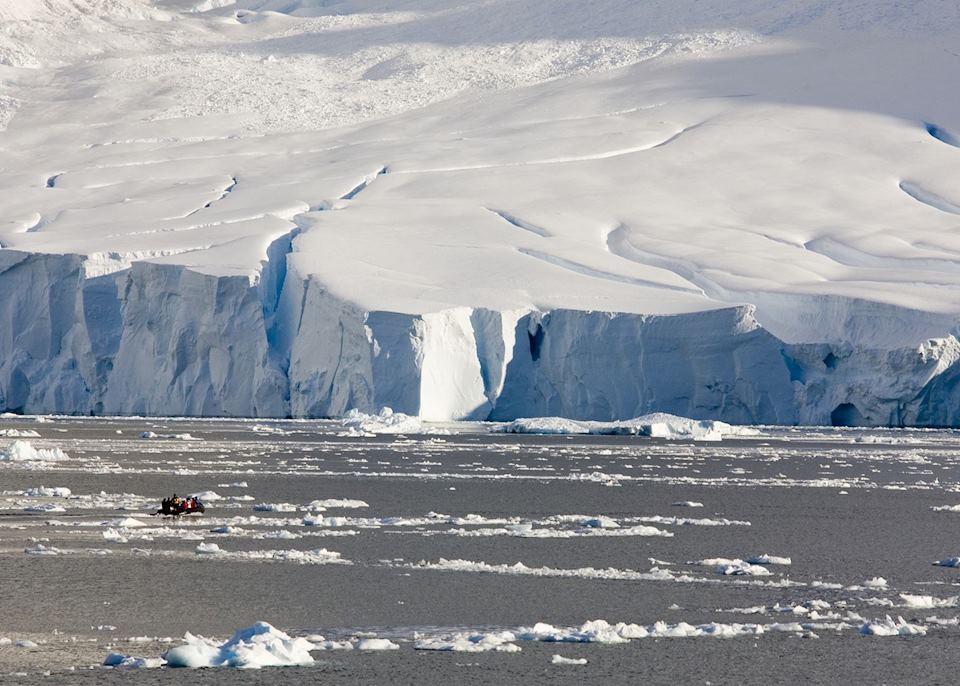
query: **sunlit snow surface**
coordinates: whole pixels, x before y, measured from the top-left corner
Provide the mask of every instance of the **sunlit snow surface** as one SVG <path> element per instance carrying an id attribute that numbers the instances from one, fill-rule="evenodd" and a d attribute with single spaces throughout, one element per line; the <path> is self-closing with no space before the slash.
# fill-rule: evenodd
<path id="1" fill-rule="evenodd" d="M 1 627 L 0 671 L 198 667 L 293 667 L 337 674 L 416 674 L 418 653 L 432 653 L 438 680 L 455 680 L 466 655 L 476 656 L 487 682 L 573 660 L 590 676 L 616 661 L 625 679 L 641 676 L 659 660 L 674 660 L 670 639 L 697 639 L 698 664 L 742 683 L 759 679 L 758 672 L 724 672 L 746 648 L 791 670 L 783 640 L 804 670 L 807 639 L 816 637 L 825 670 L 854 655 L 899 649 L 898 638 L 920 641 L 911 652 L 959 640 L 955 572 L 960 554 L 953 534 L 960 490 L 960 444 L 954 431 L 868 431 L 759 427 L 750 435 L 709 442 L 616 435 L 523 435 L 504 433 L 496 425 L 420 423 L 418 434 L 351 435 L 344 421 L 255 421 L 43 418 L 4 418 L 0 427 L 38 433 L 18 455 L 60 449 L 63 458 L 0 460 L 0 580 L 9 596 Z M 205 516 L 153 518 L 162 496 L 198 494 L 207 501 Z M 700 669 L 678 660 L 670 668 L 678 678 Z M 191 439 L 143 440 L 144 431 Z M 22 439 L 0 439 L 0 452 Z"/>
<path id="2" fill-rule="evenodd" d="M 626 419 L 657 410 L 740 423 L 953 424 L 960 402 L 953 391 L 960 346 L 953 334 L 960 306 L 957 180 L 960 176 L 960 99 L 955 88 L 958 9 L 951 2 L 687 1 L 515 2 L 240 0 L 6 0 L 0 10 L 0 327 L 0 407 L 25 411 L 256 416 L 332 416 L 387 407 L 433 419 L 559 415 L 584 419 Z"/>

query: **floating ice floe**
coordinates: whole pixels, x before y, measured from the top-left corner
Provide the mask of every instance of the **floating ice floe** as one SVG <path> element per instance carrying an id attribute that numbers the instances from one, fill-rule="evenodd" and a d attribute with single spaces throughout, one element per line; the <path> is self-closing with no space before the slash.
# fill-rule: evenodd
<path id="1" fill-rule="evenodd" d="M 189 494 L 188 497 L 198 499 L 205 502 L 223 500 L 224 497 L 212 490 L 207 490 Z"/>
<path id="2" fill-rule="evenodd" d="M 302 534 L 295 533 L 285 529 L 270 531 L 255 534 L 251 537 L 259 540 L 266 539 L 293 540 L 303 538 Z"/>
<path id="3" fill-rule="evenodd" d="M 416 417 L 393 411 L 390 407 L 384 407 L 378 414 L 374 415 L 363 413 L 355 409 L 349 411 L 340 422 L 346 429 L 363 434 L 410 434 L 421 433 L 423 429 L 421 420 Z"/>
<path id="4" fill-rule="evenodd" d="M 26 554 L 40 556 L 55 556 L 61 554 L 61 550 L 53 546 L 46 546 L 41 543 L 36 543 L 34 546 L 23 549 Z"/>
<path id="5" fill-rule="evenodd" d="M 69 456 L 57 447 L 36 449 L 30 442 L 18 440 L 4 449 L 0 450 L 0 461 L 25 462 L 59 461 L 68 460 Z"/>
<path id="6" fill-rule="evenodd" d="M 762 564 L 756 564 L 745 561 L 741 559 L 717 558 L 711 558 L 690 562 L 687 564 L 713 567 L 717 573 L 722 575 L 747 576 L 770 576 L 771 572 Z"/>
<path id="7" fill-rule="evenodd" d="M 357 649 L 364 651 L 393 650 L 399 649 L 399 645 L 388 639 L 382 638 L 362 638 L 357 644 Z"/>
<path id="8" fill-rule="evenodd" d="M 165 440 L 196 441 L 201 441 L 201 438 L 192 436 L 190 433 L 166 434 L 161 434 L 151 431 L 145 431 L 140 434 L 140 439 Z"/>
<path id="9" fill-rule="evenodd" d="M 580 526 L 572 529 L 554 528 L 537 528 L 532 522 L 515 524 L 505 527 L 470 529 L 461 528 L 448 530 L 442 533 L 465 537 L 479 537 L 506 536 L 524 538 L 558 538 L 607 537 L 673 537 L 674 533 L 649 526 L 613 527 L 602 527 Z"/>
<path id="10" fill-rule="evenodd" d="M 922 626 L 908 623 L 902 617 L 898 617 L 896 621 L 888 615 L 883 619 L 865 622 L 861 627 L 859 632 L 863 635 L 888 637 L 891 636 L 921 636 L 927 634 L 927 628 Z"/>
<path id="11" fill-rule="evenodd" d="M 46 514 L 53 513 L 61 513 L 66 512 L 65 508 L 59 505 L 52 503 L 46 503 L 42 504 L 38 504 L 29 506 L 24 508 L 24 512 L 31 513 L 42 513 Z"/>
<path id="12" fill-rule="evenodd" d="M 900 597 L 904 602 L 904 606 L 909 608 L 916 609 L 950 608 L 957 607 L 960 600 L 960 596 L 952 596 L 945 598 L 938 598 L 928 595 L 917 595 L 901 593 Z"/>
<path id="13" fill-rule="evenodd" d="M 932 564 L 935 566 L 940 566 L 954 568 L 960 567 L 960 557 L 952 557 L 933 562 Z"/>
<path id="14" fill-rule="evenodd" d="M 504 652 L 516 652 L 521 649 L 513 643 L 518 637 L 511 631 L 493 631 L 491 632 L 456 632 L 449 635 L 425 638 L 421 638 L 415 641 L 414 648 L 418 650 L 455 652 L 487 652 L 491 651 Z"/>
<path id="15" fill-rule="evenodd" d="M 152 668 L 164 666 L 190 668 L 217 667 L 256 668 L 272 666 L 295 666 L 312 664 L 313 659 L 309 652 L 314 645 L 304 638 L 293 638 L 265 622 L 259 622 L 251 627 L 239 630 L 227 641 L 221 642 L 188 633 L 184 635 L 184 644 L 168 650 L 159 658 L 138 658 L 115 653 L 109 654 L 104 662 L 105 666 Z"/>
<path id="16" fill-rule="evenodd" d="M 265 550 L 231 551 L 225 550 L 215 543 L 199 543 L 196 549 L 196 554 L 222 560 L 281 562 L 291 562 L 301 564 L 321 565 L 330 564 L 353 564 L 348 560 L 343 559 L 340 553 L 323 548 L 310 550 L 299 550 L 295 549 L 283 550 Z"/>
<path id="17" fill-rule="evenodd" d="M 348 499 L 340 499 L 332 498 L 328 499 L 313 500 L 307 507 L 311 510 L 315 511 L 323 509 L 352 509 L 365 508 L 369 507 L 368 503 L 362 500 Z"/>
<path id="18" fill-rule="evenodd" d="M 130 540 L 126 536 L 116 529 L 112 528 L 109 528 L 102 532 L 102 537 L 106 540 L 115 543 L 126 543 Z"/>
<path id="19" fill-rule="evenodd" d="M 586 665 L 589 661 L 585 658 L 568 658 L 560 655 L 554 654 L 551 659 L 551 664 L 558 665 Z"/>
<path id="20" fill-rule="evenodd" d="M 666 516 L 655 515 L 653 516 L 640 516 L 627 518 L 625 521 L 643 522 L 667 525 L 684 526 L 752 526 L 751 522 L 743 520 L 734 520 L 723 518 L 690 518 Z"/>
<path id="21" fill-rule="evenodd" d="M 356 646 L 355 642 L 350 640 L 327 640 L 318 635 L 314 635 L 306 637 L 313 643 L 313 650 L 353 650 Z"/>
<path id="22" fill-rule="evenodd" d="M 40 486 L 26 489 L 24 495 L 32 497 L 54 497 L 65 498 L 72 495 L 71 489 L 64 487 L 50 487 Z"/>
<path id="23" fill-rule="evenodd" d="M 747 558 L 746 562 L 753 565 L 783 565 L 785 566 L 792 565 L 792 559 L 788 557 L 777 556 L 766 554 L 762 554 L 754 557 Z"/>
<path id="24" fill-rule="evenodd" d="M 888 582 L 885 578 L 877 576 L 870 579 L 864 581 L 862 585 L 867 588 L 876 589 L 886 588 L 888 586 Z"/>
<path id="25" fill-rule="evenodd" d="M 593 517 L 589 517 L 582 519 L 576 523 L 583 527 L 602 529 L 613 529 L 621 527 L 613 518 L 603 515 Z"/>
<path id="26" fill-rule="evenodd" d="M 34 430 L 24 429 L 9 428 L 7 429 L 0 429 L 0 437 L 9 438 L 39 438 L 40 434 Z"/>
<path id="27" fill-rule="evenodd" d="M 108 667 L 129 669 L 158 668 L 167 664 L 165 660 L 159 657 L 151 658 L 138 657 L 114 653 L 109 653 L 102 664 Z"/>
<path id="28" fill-rule="evenodd" d="M 253 511 L 266 512 L 294 512 L 299 509 L 296 505 L 289 503 L 260 503 L 253 506 Z"/>
<path id="29" fill-rule="evenodd" d="M 700 441 L 719 441 L 725 436 L 751 436 L 760 434 L 756 429 L 734 426 L 724 422 L 709 420 L 696 420 L 665 413 L 654 413 L 627 420 L 607 422 L 573 420 L 557 417 L 521 418 L 497 427 L 499 431 L 510 433 L 553 434 L 598 434 L 633 435 L 672 439 L 690 439 Z"/>
<path id="30" fill-rule="evenodd" d="M 672 503 L 672 506 L 677 507 L 703 508 L 703 503 L 698 502 L 694 501 L 679 501 Z"/>
<path id="31" fill-rule="evenodd" d="M 611 644 L 624 643 L 634 639 L 661 638 L 719 637 L 726 638 L 749 635 L 759 635 L 765 632 L 765 625 L 757 624 L 725 623 L 713 623 L 694 625 L 683 622 L 672 624 L 661 621 L 648 625 L 629 624 L 621 622 L 613 624 L 604 620 L 591 620 L 578 627 L 558 627 L 544 623 L 538 623 L 531 627 L 518 629 L 516 633 L 518 640 L 529 640 L 545 642 L 582 643 L 598 643 Z"/>
<path id="32" fill-rule="evenodd" d="M 403 568 L 478 573 L 542 577 L 668 582 L 683 583 L 728 583 L 738 585 L 777 587 L 803 586 L 804 584 L 786 579 L 776 580 L 740 579 L 723 582 L 719 579 L 705 578 L 655 567 L 646 572 L 632 569 L 601 568 L 587 567 L 570 569 L 547 567 L 530 567 L 520 562 L 512 564 L 495 564 L 479 561 L 439 558 L 437 562 L 418 561 L 420 562 L 398 565 Z M 768 576 L 770 571 L 764 570 Z"/>
<path id="33" fill-rule="evenodd" d="M 293 432 L 275 426 L 265 425 L 253 425 L 249 429 L 255 433 L 262 434 L 287 435 Z"/>
<path id="34" fill-rule="evenodd" d="M 304 517 L 302 521 L 303 526 L 329 527 L 346 527 L 377 528 L 385 526 L 394 527 L 426 526 L 454 521 L 450 516 L 434 513 L 429 513 L 425 516 L 419 517 L 409 517 L 391 516 L 378 518 L 374 517 L 325 516 L 317 514 L 311 514 Z"/>

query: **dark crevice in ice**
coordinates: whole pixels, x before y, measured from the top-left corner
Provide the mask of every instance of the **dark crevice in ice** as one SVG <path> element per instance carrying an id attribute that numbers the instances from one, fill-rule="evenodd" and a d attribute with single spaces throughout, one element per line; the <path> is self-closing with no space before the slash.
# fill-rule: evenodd
<path id="1" fill-rule="evenodd" d="M 341 200 L 351 200 L 364 190 L 378 177 L 387 174 L 388 170 L 387 166 L 383 166 L 375 173 L 365 179 L 345 194 L 340 197 Z"/>

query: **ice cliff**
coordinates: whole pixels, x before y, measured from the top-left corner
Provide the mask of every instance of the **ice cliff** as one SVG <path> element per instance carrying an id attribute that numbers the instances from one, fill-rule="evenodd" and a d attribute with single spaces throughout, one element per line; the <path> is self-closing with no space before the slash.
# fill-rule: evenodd
<path id="1" fill-rule="evenodd" d="M 79 256 L 30 254 L 1 251 L 0 292 L 18 295 L 4 300 L 0 373 L 0 406 L 15 412 L 237 416 L 334 416 L 355 408 L 369 412 L 385 406 L 427 418 L 510 419 L 521 416 L 556 416 L 602 420 L 627 418 L 654 411 L 740 423 L 889 424 L 950 424 L 958 411 L 957 377 L 960 372 L 960 342 L 951 335 L 915 346 L 875 348 L 849 343 L 786 343 L 759 325 L 753 305 L 674 315 L 650 315 L 558 309 L 508 312 L 461 307 L 420 314 L 366 310 L 331 293 L 316 277 L 286 272 L 275 304 L 261 284 L 242 276 L 210 276 L 176 265 L 139 264 L 116 274 L 84 279 L 84 262 Z"/>
<path id="2" fill-rule="evenodd" d="M 248 2 L 171 0 L 16 0 L 0 14 L 0 411 L 233 416 L 330 416 L 385 407 L 430 419 L 504 419 L 554 415 L 587 420 L 627 419 L 656 411 L 736 423 L 960 425 L 960 195 L 960 95 L 950 90 L 958 13 L 930 0 L 905 6 L 892 0 L 852 8 L 841 2 L 629 3 L 605 0 L 586 9 L 545 0 L 460 5 L 440 2 Z"/>

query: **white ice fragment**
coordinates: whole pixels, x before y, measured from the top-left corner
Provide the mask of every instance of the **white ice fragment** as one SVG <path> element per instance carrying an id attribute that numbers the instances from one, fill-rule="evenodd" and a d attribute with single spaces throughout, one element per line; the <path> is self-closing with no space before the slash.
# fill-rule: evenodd
<path id="1" fill-rule="evenodd" d="M 763 554 L 746 559 L 747 562 L 754 565 L 782 565 L 786 566 L 792 564 L 792 559 L 788 557 L 783 557 L 766 554 Z"/>
<path id="2" fill-rule="evenodd" d="M 282 528 L 281 530 L 269 531 L 254 535 L 254 538 L 259 539 L 271 539 L 290 540 L 294 540 L 302 538 L 302 535 L 290 531 Z"/>
<path id="3" fill-rule="evenodd" d="M 298 509 L 296 505 L 289 503 L 260 503 L 253 506 L 253 511 L 270 512 L 294 512 Z"/>
<path id="4" fill-rule="evenodd" d="M 895 622 L 888 614 L 884 619 L 868 621 L 863 624 L 860 629 L 860 633 L 864 635 L 888 637 L 889 636 L 904 636 L 925 635 L 928 630 L 924 627 L 908 623 L 902 617 L 898 617 Z"/>
<path id="5" fill-rule="evenodd" d="M 680 501 L 672 503 L 672 506 L 677 507 L 702 508 L 704 504 L 699 502 L 694 501 Z"/>
<path id="6" fill-rule="evenodd" d="M 218 554 L 224 552 L 217 543 L 206 543 L 202 542 L 197 545 L 196 550 L 196 554 Z"/>
<path id="7" fill-rule="evenodd" d="M 560 417 L 541 417 L 517 419 L 502 426 L 499 430 L 510 433 L 555 434 L 594 434 L 635 435 L 671 439 L 690 439 L 698 441 L 719 441 L 724 436 L 750 436 L 760 434 L 757 430 L 744 427 L 732 426 L 724 422 L 709 420 L 696 420 L 665 413 L 654 413 L 627 420 L 606 422 L 573 420 Z"/>
<path id="8" fill-rule="evenodd" d="M 41 543 L 36 543 L 35 545 L 24 549 L 25 554 L 40 556 L 55 556 L 61 554 L 61 550 L 53 546 L 45 546 Z"/>
<path id="9" fill-rule="evenodd" d="M 360 640 L 356 646 L 358 650 L 365 650 L 369 651 L 382 650 L 394 650 L 399 649 L 399 645 L 387 639 L 381 638 L 365 638 Z"/>
<path id="10" fill-rule="evenodd" d="M 917 595 L 901 593 L 900 597 L 904 602 L 904 606 L 914 609 L 923 609 L 946 608 L 957 607 L 960 600 L 960 596 L 952 596 L 945 598 L 938 598 L 928 595 Z"/>
<path id="11" fill-rule="evenodd" d="M 293 638 L 265 622 L 259 622 L 251 627 L 239 630 L 227 641 L 221 643 L 188 633 L 184 637 L 185 644 L 171 649 L 162 655 L 169 667 L 185 667 L 189 668 L 218 667 L 259 668 L 269 666 L 290 666 L 311 664 L 313 659 L 309 652 L 314 645 L 303 638 Z"/>
<path id="12" fill-rule="evenodd" d="M 867 588 L 878 589 L 885 588 L 889 585 L 885 578 L 877 576 L 867 580 L 863 582 L 863 586 Z"/>
<path id="13" fill-rule="evenodd" d="M 446 636 L 422 638 L 414 642 L 414 649 L 419 650 L 461 652 L 486 652 L 490 651 L 507 652 L 515 652 L 519 647 L 512 643 L 518 639 L 512 631 L 494 631 L 492 632 L 459 632 Z"/>
<path id="14" fill-rule="evenodd" d="M 362 433 L 383 434 L 414 434 L 423 432 L 423 426 L 419 418 L 396 412 L 385 406 L 377 415 L 366 414 L 354 409 L 350 410 L 341 421 L 344 428 Z"/>
<path id="15" fill-rule="evenodd" d="M 8 429 L 0 429 L 0 437 L 9 438 L 39 438 L 40 434 L 34 430 L 10 428 Z"/>
<path id="16" fill-rule="evenodd" d="M 148 658 L 125 655 L 118 653 L 109 653 L 103 662 L 103 666 L 116 668 L 135 669 L 145 669 L 160 668 L 167 664 L 166 660 L 160 657 L 152 658 Z"/>
<path id="17" fill-rule="evenodd" d="M 592 517 L 584 519 L 579 522 L 579 526 L 591 528 L 610 529 L 619 528 L 620 525 L 612 518 L 601 515 L 600 516 Z"/>
<path id="18" fill-rule="evenodd" d="M 558 665 L 584 665 L 588 663 L 587 658 L 568 658 L 560 655 L 554 654 L 551 660 L 551 664 Z"/>
<path id="19" fill-rule="evenodd" d="M 717 574 L 731 576 L 770 576 L 771 572 L 766 567 L 761 564 L 754 564 L 738 558 L 734 559 L 724 558 L 710 558 L 687 563 L 696 565 L 714 567 Z"/>
<path id="20" fill-rule="evenodd" d="M 69 497 L 72 493 L 70 489 L 66 487 L 49 487 L 41 486 L 29 488 L 24 491 L 24 495 L 32 497 L 55 497 L 64 498 Z"/>
<path id="21" fill-rule="evenodd" d="M 122 534 L 117 529 L 109 528 L 102 532 L 102 535 L 105 540 L 117 543 L 128 543 L 128 538 Z"/>
<path id="22" fill-rule="evenodd" d="M 339 509 L 337 508 L 347 509 L 366 508 L 370 506 L 365 501 L 352 499 L 339 499 L 334 498 L 330 499 L 313 500 L 307 507 L 310 511 L 316 511 L 324 509 Z"/>
<path id="23" fill-rule="evenodd" d="M 18 440 L 4 449 L 0 450 L 0 461 L 26 462 L 43 461 L 59 461 L 68 460 L 69 456 L 57 447 L 42 449 L 34 448 L 30 442 Z"/>
<path id="24" fill-rule="evenodd" d="M 225 498 L 212 490 L 207 490 L 189 494 L 188 497 L 192 498 L 196 498 L 204 502 L 222 500 Z"/>
<path id="25" fill-rule="evenodd" d="M 140 434 L 140 439 L 163 440 L 197 441 L 203 440 L 198 437 L 194 437 L 190 433 L 168 434 L 159 434 L 152 431 L 145 431 Z"/>
<path id="26" fill-rule="evenodd" d="M 159 434 L 153 431 L 145 431 L 140 434 L 140 438 L 151 440 L 178 441 L 198 441 L 202 439 L 187 433 L 175 434 Z"/>
<path id="27" fill-rule="evenodd" d="M 33 513 L 60 513 L 67 512 L 65 508 L 59 505 L 52 503 L 44 503 L 29 506 L 24 508 L 24 512 Z"/>

